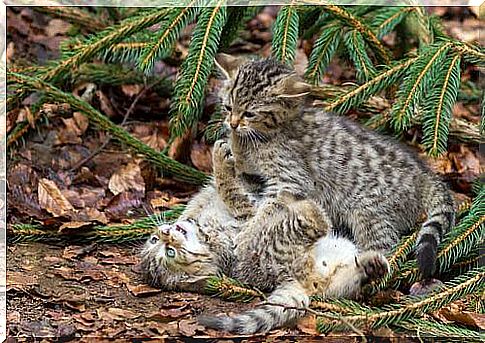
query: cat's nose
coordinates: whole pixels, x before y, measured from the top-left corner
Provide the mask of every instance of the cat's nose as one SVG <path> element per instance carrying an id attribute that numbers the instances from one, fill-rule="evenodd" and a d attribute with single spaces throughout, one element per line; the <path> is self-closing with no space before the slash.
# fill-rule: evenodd
<path id="1" fill-rule="evenodd" d="M 236 129 L 239 125 L 239 120 L 235 119 L 231 119 L 230 124 L 230 125 L 232 129 Z"/>

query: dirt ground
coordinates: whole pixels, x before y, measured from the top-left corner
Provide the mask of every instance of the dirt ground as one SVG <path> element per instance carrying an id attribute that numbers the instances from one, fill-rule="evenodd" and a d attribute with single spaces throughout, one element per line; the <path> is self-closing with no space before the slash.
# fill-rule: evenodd
<path id="1" fill-rule="evenodd" d="M 267 335 L 258 335 L 250 337 L 226 335 L 196 324 L 196 316 L 202 313 L 212 314 L 238 312 L 252 307 L 258 302 L 246 303 L 235 303 L 205 295 L 177 292 L 162 292 L 143 283 L 137 269 L 139 247 L 123 245 L 108 245 L 60 246 L 38 243 L 22 243 L 8 247 L 7 270 L 7 335 L 11 340 L 17 337 L 29 338 L 60 337 L 64 340 L 88 341 L 108 337 L 117 341 L 124 339 L 149 339 L 164 338 L 200 340 L 256 341 L 293 340 L 304 342 L 318 341 L 323 338 L 316 333 L 314 318 L 308 317 L 301 321 L 295 329 L 274 330 Z M 347 336 L 332 335 L 325 337 L 331 342 L 353 342 L 362 338 Z M 390 335 L 395 338 L 396 334 L 383 330 L 382 342 L 391 341 Z M 414 342 L 413 338 L 406 338 L 405 342 Z"/>

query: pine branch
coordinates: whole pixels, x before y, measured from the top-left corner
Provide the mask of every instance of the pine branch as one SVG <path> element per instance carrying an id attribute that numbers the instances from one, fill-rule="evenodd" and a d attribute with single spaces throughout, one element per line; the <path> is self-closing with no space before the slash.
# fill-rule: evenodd
<path id="1" fill-rule="evenodd" d="M 113 123 L 89 104 L 82 100 L 62 91 L 55 87 L 41 80 L 14 73 L 9 72 L 8 77 L 16 82 L 20 83 L 25 87 L 43 92 L 47 96 L 52 98 L 57 101 L 69 103 L 71 106 L 84 114 L 89 118 L 90 122 L 99 128 L 106 131 L 121 142 L 132 148 L 138 153 L 144 155 L 146 159 L 152 162 L 158 166 L 164 171 L 171 174 L 175 178 L 181 181 L 196 184 L 203 184 L 207 179 L 207 175 L 199 171 L 171 159 L 164 155 L 159 153 L 131 135 L 123 129 Z"/>
<path id="2" fill-rule="evenodd" d="M 381 72 L 375 77 L 362 85 L 352 89 L 342 96 L 330 102 L 324 107 L 325 111 L 341 113 L 345 113 L 350 109 L 358 106 L 373 95 L 393 85 L 404 73 L 408 68 L 416 62 L 416 58 L 411 58 L 398 63 L 387 70 Z"/>
<path id="3" fill-rule="evenodd" d="M 118 86 L 126 84 L 149 84 L 154 86 L 150 87 L 161 96 L 164 97 L 171 95 L 172 89 L 172 81 L 166 78 L 155 76 L 146 76 L 136 70 L 116 64 L 106 64 L 88 63 L 80 66 L 73 74 L 73 78 L 78 82 L 86 81 L 95 83 L 99 85 L 105 85 Z"/>
<path id="4" fill-rule="evenodd" d="M 416 9 L 413 7 L 385 7 L 372 12 L 371 25 L 378 39 L 382 39 L 386 35 L 393 31 L 396 26 L 401 23 L 406 16 L 411 12 Z"/>
<path id="5" fill-rule="evenodd" d="M 443 273 L 447 271 L 451 265 L 455 264 L 460 259 L 466 258 L 474 248 L 483 243 L 482 239 L 485 235 L 485 204 L 484 200 L 485 196 L 485 188 L 474 200 L 469 213 L 453 230 L 446 235 L 438 250 L 437 261 L 438 269 L 438 273 Z M 392 278 L 388 283 L 393 287 L 397 287 L 403 282 L 410 284 L 414 282 L 418 279 L 420 274 L 415 261 L 409 261 L 400 267 L 400 273 Z"/>
<path id="6" fill-rule="evenodd" d="M 144 11 L 142 15 L 127 19 L 115 26 L 109 28 L 86 40 L 80 49 L 73 50 L 68 56 L 66 56 L 39 76 L 40 80 L 52 83 L 56 83 L 65 77 L 82 63 L 87 61 L 104 50 L 119 42 L 126 37 L 142 30 L 162 20 L 165 16 L 168 10 L 166 9 L 156 9 L 148 11 Z M 16 104 L 20 102 L 28 94 L 24 91 L 20 91 L 8 98 L 7 105 L 9 110 Z"/>
<path id="7" fill-rule="evenodd" d="M 202 9 L 197 26 L 194 31 L 187 58 L 182 65 L 181 74 L 176 83 L 175 90 L 175 95 L 171 105 L 171 119 L 170 126 L 172 138 L 183 135 L 188 129 L 193 127 L 197 122 L 200 114 L 204 96 L 205 87 L 212 69 L 215 56 L 217 52 L 222 31 L 226 22 L 226 7 L 223 7 L 225 0 L 219 0 L 216 7 L 209 7 Z"/>
<path id="8" fill-rule="evenodd" d="M 107 243 L 121 243 L 143 239 L 150 235 L 156 226 L 163 222 L 173 222 L 182 212 L 185 206 L 179 206 L 169 210 L 165 211 L 160 214 L 152 215 L 138 220 L 131 224 L 102 225 L 98 225 L 74 232 L 68 230 L 64 232 L 50 227 L 44 227 L 39 224 L 12 224 L 7 227 L 8 239 L 10 243 L 28 242 L 70 242 L 87 243 L 92 241 Z"/>
<path id="9" fill-rule="evenodd" d="M 298 40 L 299 26 L 299 17 L 296 6 L 292 2 L 290 5 L 282 7 L 278 13 L 273 29 L 272 53 L 276 59 L 285 64 L 292 65 L 295 58 Z"/>
<path id="10" fill-rule="evenodd" d="M 331 60 L 337 50 L 341 40 L 341 29 L 337 26 L 326 26 L 323 30 L 319 38 L 316 40 L 311 53 L 305 76 L 308 80 L 315 84 L 318 84 Z"/>
<path id="11" fill-rule="evenodd" d="M 462 42 L 455 41 L 453 48 L 457 51 L 461 53 L 466 61 L 472 64 L 474 64 L 480 67 L 485 67 L 485 48 L 476 46 Z"/>
<path id="12" fill-rule="evenodd" d="M 92 37 L 88 38 L 81 49 L 74 50 L 71 54 L 59 62 L 56 67 L 49 72 L 43 75 L 42 80 L 49 82 L 55 82 L 70 72 L 82 63 L 87 61 L 105 49 L 119 42 L 125 38 L 138 32 L 163 20 L 169 11 L 169 9 L 163 8 L 161 9 L 156 9 L 144 12 L 138 16 L 125 20 L 112 28 L 109 28 Z"/>
<path id="13" fill-rule="evenodd" d="M 32 8 L 36 11 L 45 14 L 55 18 L 59 18 L 73 24 L 79 25 L 82 28 L 91 32 L 96 32 L 103 29 L 112 24 L 100 19 L 100 16 L 93 15 L 86 10 L 81 7 L 70 7 L 48 6 L 36 6 Z"/>
<path id="14" fill-rule="evenodd" d="M 386 64 L 389 65 L 391 61 L 391 53 L 384 46 L 370 29 L 365 24 L 360 21 L 352 14 L 348 11 L 341 7 L 333 5 L 326 5 L 322 8 L 333 16 L 340 20 L 351 27 L 360 32 L 365 39 L 374 50 L 376 54 L 376 56 Z"/>
<path id="15" fill-rule="evenodd" d="M 485 334 L 475 331 L 447 323 L 443 323 L 427 318 L 426 320 L 414 318 L 395 324 L 398 328 L 403 329 L 408 332 L 411 331 L 419 337 L 433 337 L 442 338 L 446 337 L 447 340 L 459 339 L 462 343 L 464 339 L 467 343 L 472 341 L 481 342 L 485 341 Z"/>
<path id="16" fill-rule="evenodd" d="M 251 288 L 234 279 L 224 276 L 220 277 L 213 277 L 208 280 L 206 286 L 206 292 L 215 296 L 228 300 L 242 302 L 248 302 L 256 298 L 265 299 L 265 295 L 261 292 L 257 290 Z"/>
<path id="17" fill-rule="evenodd" d="M 442 70 L 441 68 L 447 53 L 453 44 L 453 42 L 447 42 L 433 45 L 427 49 L 418 57 L 413 65 L 409 69 L 407 74 L 404 79 L 403 84 L 399 89 L 397 93 L 398 99 L 391 112 L 392 122 L 394 128 L 400 132 L 408 128 L 416 110 L 424 94 L 432 87 L 436 79 L 437 74 Z"/>
<path id="18" fill-rule="evenodd" d="M 232 7 L 227 7 L 227 19 L 226 24 L 221 35 L 221 39 L 220 46 L 224 49 L 229 47 L 233 41 L 237 39 L 239 36 L 240 31 L 244 28 L 246 22 L 255 17 L 261 10 L 261 6 L 250 6 L 242 8 L 238 6 Z"/>
<path id="19" fill-rule="evenodd" d="M 149 46 L 145 48 L 136 66 L 145 72 L 150 71 L 157 60 L 160 60 L 170 55 L 174 45 L 179 36 L 181 31 L 191 22 L 196 18 L 201 8 L 196 5 L 201 2 L 198 0 L 190 0 L 192 1 L 183 7 L 174 7 L 169 13 L 166 20 L 162 24 L 154 40 Z"/>
<path id="20" fill-rule="evenodd" d="M 453 106 L 456 100 L 460 83 L 460 54 L 458 54 L 446 61 L 442 68 L 446 71 L 441 78 L 433 80 L 437 86 L 432 89 L 424 98 L 423 117 L 422 121 L 423 125 L 423 144 L 431 156 L 437 156 L 442 154 L 447 150 L 447 146 L 449 127 L 451 121 Z"/>
<path id="21" fill-rule="evenodd" d="M 377 72 L 371 60 L 367 54 L 366 49 L 366 45 L 362 35 L 356 30 L 348 32 L 345 36 L 344 42 L 351 59 L 354 64 L 356 68 L 356 75 L 358 81 L 366 81 L 372 78 Z"/>
<path id="22" fill-rule="evenodd" d="M 450 281 L 445 283 L 445 286 L 434 292 L 426 298 L 406 297 L 403 303 L 386 305 L 380 308 L 372 308 L 364 313 L 352 315 L 333 315 L 334 321 L 329 323 L 328 320 L 320 319 L 323 328 L 327 329 L 341 326 L 342 319 L 347 322 L 357 325 L 364 325 L 368 327 L 377 328 L 386 325 L 396 324 L 436 310 L 468 294 L 485 289 L 485 267 L 481 267 L 473 270 Z"/>

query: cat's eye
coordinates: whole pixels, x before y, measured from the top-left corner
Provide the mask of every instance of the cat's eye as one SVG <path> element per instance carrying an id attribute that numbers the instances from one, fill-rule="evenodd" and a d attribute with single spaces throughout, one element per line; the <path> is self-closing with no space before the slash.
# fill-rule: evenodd
<path id="1" fill-rule="evenodd" d="M 166 250 L 166 256 L 170 258 L 171 258 L 175 257 L 176 253 L 175 249 L 171 248 L 172 247 L 167 247 Z"/>
<path id="2" fill-rule="evenodd" d="M 247 118 L 251 118 L 255 117 L 255 113 L 250 112 L 246 111 L 243 113 L 243 117 Z"/>
<path id="3" fill-rule="evenodd" d="M 159 240 L 160 239 L 156 236 L 152 236 L 150 239 L 150 243 L 152 244 L 156 244 Z"/>
<path id="4" fill-rule="evenodd" d="M 232 112 L 232 107 L 230 105 L 224 104 L 223 107 L 226 112 Z"/>

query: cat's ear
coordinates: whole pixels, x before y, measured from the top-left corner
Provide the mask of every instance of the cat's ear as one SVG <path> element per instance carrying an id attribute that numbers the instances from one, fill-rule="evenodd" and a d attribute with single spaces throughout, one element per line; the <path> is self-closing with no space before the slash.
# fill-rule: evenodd
<path id="1" fill-rule="evenodd" d="M 247 61 L 244 57 L 235 57 L 224 53 L 220 53 L 216 55 L 215 63 L 216 65 L 225 77 L 227 79 L 233 79 L 239 67 Z"/>
<path id="2" fill-rule="evenodd" d="M 295 74 L 290 74 L 289 76 L 284 78 L 279 82 L 278 89 L 278 97 L 287 98 L 295 98 L 304 96 L 309 94 L 312 88 L 311 85 L 303 81 L 300 77 Z"/>

